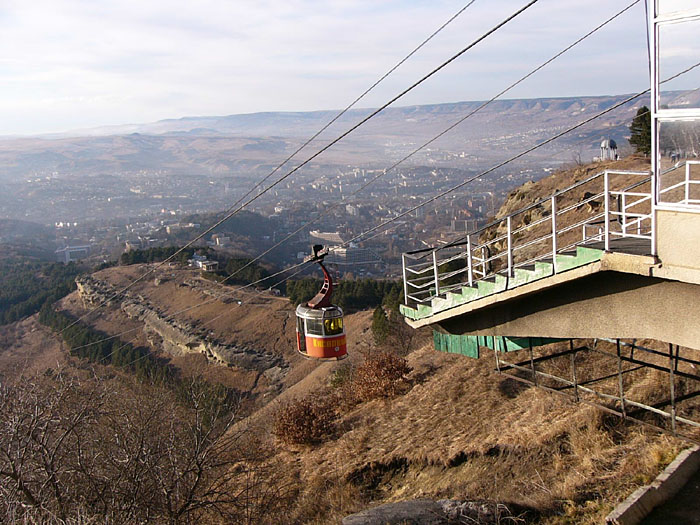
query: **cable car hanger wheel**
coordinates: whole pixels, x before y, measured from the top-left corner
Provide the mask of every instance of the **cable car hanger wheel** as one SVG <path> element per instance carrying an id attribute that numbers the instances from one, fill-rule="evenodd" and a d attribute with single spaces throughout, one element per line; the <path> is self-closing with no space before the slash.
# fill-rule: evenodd
<path id="1" fill-rule="evenodd" d="M 300 354 L 307 358 L 319 360 L 340 360 L 347 357 L 346 337 L 343 320 L 343 310 L 330 302 L 333 291 L 333 281 L 323 262 L 324 257 L 328 254 L 328 249 L 320 245 L 313 245 L 312 254 L 304 259 L 304 262 L 317 262 L 323 271 L 324 277 L 324 283 L 316 296 L 307 303 L 298 305 L 296 311 L 297 323 L 296 327 L 297 337 L 297 349 Z"/>

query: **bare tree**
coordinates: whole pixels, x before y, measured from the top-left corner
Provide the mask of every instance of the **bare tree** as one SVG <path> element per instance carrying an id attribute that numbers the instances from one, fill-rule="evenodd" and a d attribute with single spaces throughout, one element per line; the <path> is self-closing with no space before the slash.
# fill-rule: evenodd
<path id="1" fill-rule="evenodd" d="M 200 520 L 245 523 L 261 523 L 284 503 L 286 488 L 277 469 L 260 443 L 243 430 L 235 430 L 237 401 L 226 391 L 195 379 L 181 383 L 176 391 L 156 385 L 141 384 L 126 378 L 79 377 L 60 371 L 52 375 L 19 380 L 14 384 L 0 386 L 0 520 L 58 523 L 192 523 Z"/>

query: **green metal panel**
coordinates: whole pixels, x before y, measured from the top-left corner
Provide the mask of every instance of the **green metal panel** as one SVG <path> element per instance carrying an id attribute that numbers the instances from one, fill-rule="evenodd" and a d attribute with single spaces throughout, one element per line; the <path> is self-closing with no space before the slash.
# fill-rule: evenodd
<path id="1" fill-rule="evenodd" d="M 433 331 L 434 344 L 435 350 L 451 353 L 463 355 L 474 358 L 479 358 L 479 348 L 477 336 L 470 336 L 446 334 L 437 331 Z"/>
<path id="2" fill-rule="evenodd" d="M 516 351 L 528 348 L 531 342 L 532 348 L 562 341 L 566 339 L 536 337 L 526 338 L 520 338 L 485 336 L 445 334 L 434 330 L 433 332 L 434 346 L 436 350 L 451 353 L 463 355 L 478 359 L 480 356 L 480 347 L 486 347 L 491 349 L 495 349 L 500 352 L 509 352 Z"/>

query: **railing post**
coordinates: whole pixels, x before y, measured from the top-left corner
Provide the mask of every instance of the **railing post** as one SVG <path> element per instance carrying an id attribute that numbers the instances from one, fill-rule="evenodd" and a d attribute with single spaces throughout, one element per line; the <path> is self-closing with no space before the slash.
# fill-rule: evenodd
<path id="1" fill-rule="evenodd" d="M 556 197 L 554 194 L 551 198 L 551 217 L 552 239 L 552 254 L 553 272 L 557 274 L 557 262 L 556 258 L 557 252 L 557 208 Z"/>
<path id="2" fill-rule="evenodd" d="M 437 251 L 433 250 L 432 254 L 433 258 L 434 271 L 435 287 L 435 296 L 438 296 L 440 294 L 439 279 L 439 273 L 437 261 Z"/>
<path id="3" fill-rule="evenodd" d="M 513 261 L 512 238 L 512 233 L 511 216 L 507 216 L 507 258 L 508 270 L 507 268 L 509 278 L 513 276 Z"/>
<path id="4" fill-rule="evenodd" d="M 467 251 L 468 257 L 467 255 L 468 273 L 468 283 L 470 287 L 473 285 L 473 264 L 472 253 L 471 240 L 471 236 L 469 233 L 467 236 Z"/>
<path id="5" fill-rule="evenodd" d="M 604 247 L 605 251 L 610 251 L 610 217 L 609 194 L 609 174 L 607 170 L 604 173 L 604 202 L 605 224 L 605 228 Z"/>
<path id="6" fill-rule="evenodd" d="M 690 165 L 686 160 L 685 169 L 685 198 L 683 203 L 687 205 L 688 204 L 690 204 L 689 199 L 690 201 Z"/>
<path id="7" fill-rule="evenodd" d="M 623 190 L 621 197 L 621 206 L 622 210 L 617 210 L 622 213 L 622 229 L 623 237 L 626 236 L 627 230 L 626 204 L 626 195 Z"/>
<path id="8" fill-rule="evenodd" d="M 656 206 L 658 203 L 658 198 L 657 194 L 658 190 L 657 184 L 658 182 L 656 176 L 657 171 L 655 166 L 653 166 L 653 160 L 652 161 L 652 168 L 650 180 L 650 191 L 651 195 L 650 203 L 651 225 L 651 255 L 656 257 L 657 253 L 656 224 Z M 652 139 L 652 148 L 655 148 L 655 140 Z M 657 158 L 652 155 L 652 159 Z"/>
<path id="9" fill-rule="evenodd" d="M 403 274 L 404 296 L 404 304 L 406 304 L 406 306 L 409 306 L 408 293 L 407 275 L 406 268 L 406 255 L 402 253 L 402 266 Z"/>

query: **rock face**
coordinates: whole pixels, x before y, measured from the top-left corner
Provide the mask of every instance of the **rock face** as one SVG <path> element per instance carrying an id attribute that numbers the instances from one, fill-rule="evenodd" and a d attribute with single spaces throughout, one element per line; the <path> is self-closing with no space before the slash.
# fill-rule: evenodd
<path id="1" fill-rule="evenodd" d="M 502 523 L 503 518 L 513 518 L 507 506 L 492 503 L 451 500 L 443 500 L 435 501 L 428 499 L 419 499 L 386 504 L 345 517 L 342 521 L 342 525 L 433 525 L 475 523 L 487 525 Z"/>
<path id="2" fill-rule="evenodd" d="M 192 353 L 200 353 L 206 356 L 209 361 L 228 366 L 234 366 L 263 373 L 267 371 L 277 377 L 286 367 L 284 360 L 279 356 L 245 346 L 228 345 L 217 342 L 206 334 L 206 330 L 169 318 L 161 313 L 142 296 L 126 292 L 119 300 L 113 297 L 117 291 L 112 285 L 91 276 L 76 278 L 77 289 L 83 303 L 87 307 L 102 304 L 117 306 L 130 318 L 144 322 L 144 330 L 152 346 L 159 346 L 166 352 L 174 356 Z"/>

